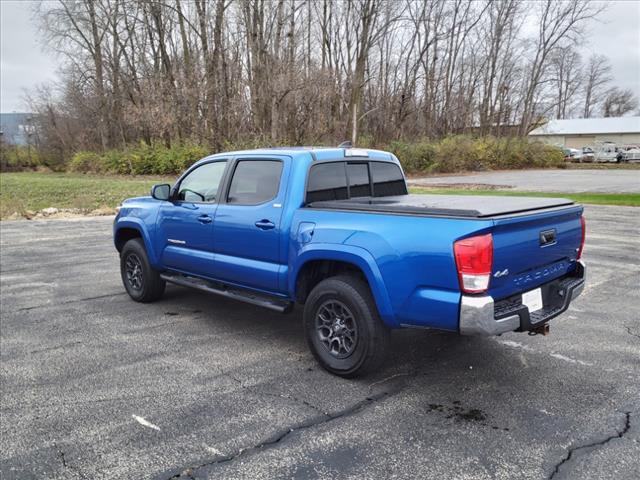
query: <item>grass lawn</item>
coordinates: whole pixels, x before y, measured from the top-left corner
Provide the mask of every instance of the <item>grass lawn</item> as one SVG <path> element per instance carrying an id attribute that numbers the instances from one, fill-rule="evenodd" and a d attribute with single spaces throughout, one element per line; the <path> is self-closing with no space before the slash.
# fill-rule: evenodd
<path id="1" fill-rule="evenodd" d="M 174 178 L 113 176 L 103 176 L 76 174 L 37 172 L 18 172 L 14 173 L 0 173 L 0 218 L 4 219 L 15 212 L 22 214 L 28 211 L 37 211 L 48 207 L 65 208 L 76 208 L 90 211 L 101 208 L 114 208 L 125 198 L 149 194 L 151 186 L 156 183 L 173 182 Z"/>
<path id="2" fill-rule="evenodd" d="M 632 206 L 640 206 L 640 194 L 626 193 L 617 194 L 613 193 L 575 193 L 553 192 L 535 192 L 503 190 L 478 190 L 439 188 L 430 189 L 432 188 L 413 187 L 409 189 L 411 193 L 426 194 L 472 195 L 513 196 L 542 197 L 558 197 L 571 199 L 578 203 L 589 204 Z"/>
<path id="3" fill-rule="evenodd" d="M 17 173 L 0 173 L 0 218 L 4 219 L 16 212 L 22 215 L 28 211 L 35 212 L 48 207 L 81 209 L 87 211 L 98 209 L 113 209 L 125 198 L 143 195 L 148 195 L 151 186 L 156 183 L 171 183 L 176 179 L 158 177 L 104 176 L 60 173 L 32 172 L 21 172 Z M 550 193 L 492 190 L 483 190 L 411 188 L 412 193 L 517 196 L 556 197 L 565 197 L 581 203 L 595 204 L 640 206 L 640 194 L 572 193 Z"/>
<path id="4" fill-rule="evenodd" d="M 601 170 L 640 170 L 640 162 L 615 163 L 611 162 L 603 163 L 581 163 L 565 162 L 565 169 L 584 170 L 592 170 L 596 169 Z"/>

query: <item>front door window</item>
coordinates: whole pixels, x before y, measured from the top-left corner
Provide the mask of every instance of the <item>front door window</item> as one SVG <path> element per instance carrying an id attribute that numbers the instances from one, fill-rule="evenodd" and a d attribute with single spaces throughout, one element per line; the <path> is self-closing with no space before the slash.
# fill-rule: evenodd
<path id="1" fill-rule="evenodd" d="M 180 183 L 177 195 L 177 199 L 182 201 L 198 203 L 213 203 L 217 201 L 218 191 L 226 165 L 226 161 L 220 161 L 205 164 L 191 171 Z"/>

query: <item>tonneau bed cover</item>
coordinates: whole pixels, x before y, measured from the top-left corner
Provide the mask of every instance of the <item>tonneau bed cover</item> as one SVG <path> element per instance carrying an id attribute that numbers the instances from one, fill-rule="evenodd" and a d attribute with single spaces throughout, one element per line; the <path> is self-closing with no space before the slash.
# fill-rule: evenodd
<path id="1" fill-rule="evenodd" d="M 442 216 L 448 216 L 474 218 L 483 218 L 499 216 L 573 205 L 573 200 L 560 198 L 508 197 L 503 196 L 437 195 L 410 194 L 406 195 L 373 198 L 369 197 L 354 198 L 347 200 L 334 200 L 313 202 L 307 205 L 308 208 L 328 209 L 411 215 Z"/>

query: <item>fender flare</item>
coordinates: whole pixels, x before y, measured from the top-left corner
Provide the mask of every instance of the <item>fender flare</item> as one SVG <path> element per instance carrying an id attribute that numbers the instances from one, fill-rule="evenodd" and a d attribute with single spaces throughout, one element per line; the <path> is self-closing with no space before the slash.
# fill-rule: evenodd
<path id="1" fill-rule="evenodd" d="M 340 261 L 353 264 L 362 270 L 371 289 L 380 316 L 386 325 L 390 327 L 399 327 L 391 303 L 382 275 L 374 258 L 368 251 L 360 247 L 341 244 L 332 244 L 312 243 L 303 247 L 298 253 L 295 264 L 291 266 L 288 289 L 292 298 L 296 298 L 296 285 L 298 276 L 304 265 L 311 261 L 318 260 Z"/>
<path id="2" fill-rule="evenodd" d="M 114 244 L 117 237 L 117 233 L 124 228 L 130 228 L 139 231 L 145 247 L 149 261 L 154 268 L 158 268 L 159 264 L 155 249 L 153 247 L 150 240 L 150 236 L 146 226 L 139 218 L 133 217 L 123 217 L 118 219 L 114 225 Z"/>

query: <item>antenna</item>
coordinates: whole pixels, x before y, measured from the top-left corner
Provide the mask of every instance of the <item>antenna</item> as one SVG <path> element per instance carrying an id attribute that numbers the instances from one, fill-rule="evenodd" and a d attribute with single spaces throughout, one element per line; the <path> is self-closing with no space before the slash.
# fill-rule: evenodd
<path id="1" fill-rule="evenodd" d="M 347 140 L 338 145 L 338 148 L 352 148 L 353 146 L 351 141 Z"/>

